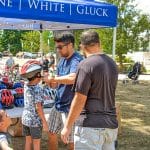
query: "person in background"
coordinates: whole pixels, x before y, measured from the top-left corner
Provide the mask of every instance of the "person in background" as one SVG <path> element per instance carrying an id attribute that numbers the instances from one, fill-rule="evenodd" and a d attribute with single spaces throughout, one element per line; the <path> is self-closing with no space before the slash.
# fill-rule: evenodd
<path id="1" fill-rule="evenodd" d="M 50 72 L 51 76 L 54 76 L 56 72 L 55 61 L 55 57 L 52 55 L 50 55 L 49 69 L 49 74 Z"/>
<path id="2" fill-rule="evenodd" d="M 55 43 L 57 51 L 60 55 L 61 57 L 59 62 L 57 66 L 56 74 L 55 78 L 54 76 L 50 78 L 45 78 L 45 82 L 49 84 L 55 83 L 58 85 L 56 95 L 55 104 L 51 111 L 49 119 L 49 144 L 50 150 L 56 150 L 58 149 L 58 145 L 57 134 L 59 134 L 64 125 L 64 123 L 68 114 L 70 107 L 74 94 L 71 89 L 75 79 L 77 67 L 79 63 L 82 59 L 81 55 L 74 50 L 74 42 L 75 42 L 73 34 L 69 32 L 63 32 L 61 33 L 56 35 L 54 38 Z M 73 134 L 74 130 L 72 127 L 72 133 L 70 134 L 69 143 L 69 149 L 72 150 L 74 149 L 73 138 Z"/>
<path id="3" fill-rule="evenodd" d="M 28 80 L 28 81 L 24 86 L 24 108 L 22 116 L 23 131 L 23 135 L 24 135 L 26 139 L 25 146 L 25 150 L 31 150 L 32 148 L 32 142 L 33 144 L 33 149 L 36 150 L 40 150 L 40 141 L 42 134 L 42 127 L 44 131 L 48 131 L 48 126 L 44 115 L 43 108 L 42 106 L 44 97 L 42 88 L 38 85 L 41 80 L 42 77 L 41 74 L 42 67 L 39 61 L 35 60 L 28 60 L 22 67 L 20 73 L 21 77 L 22 77 Z"/>
<path id="4" fill-rule="evenodd" d="M 10 72 L 11 75 L 13 75 L 13 67 L 15 66 L 15 62 L 13 58 L 13 56 L 14 55 L 10 54 L 8 59 L 6 60 L 5 67 L 5 71 L 7 74 L 8 76 Z"/>
<path id="5" fill-rule="evenodd" d="M 86 59 L 82 61 L 79 65 L 74 86 L 73 88 L 75 91 L 75 95 L 73 99 L 68 117 L 66 121 L 63 129 L 61 132 L 61 137 L 64 143 L 68 143 L 68 138 L 71 131 L 72 126 L 76 120 L 76 125 L 74 135 L 75 150 L 83 149 L 88 150 L 115 150 L 115 141 L 117 137 L 118 124 L 116 116 L 115 99 L 115 93 L 118 77 L 118 70 L 116 65 L 114 61 L 109 57 L 102 52 L 101 45 L 98 33 L 93 30 L 89 30 L 83 32 L 81 36 L 81 48 L 86 56 Z"/>
<path id="6" fill-rule="evenodd" d="M 54 69 L 55 63 L 55 57 L 52 55 L 50 55 L 50 58 L 49 67 L 53 67 Z"/>
<path id="7" fill-rule="evenodd" d="M 46 75 L 48 73 L 49 69 L 49 61 L 46 55 L 45 55 L 42 66 L 43 67 L 43 71 Z"/>
<path id="8" fill-rule="evenodd" d="M 4 110 L 0 110 L 0 150 L 13 150 L 9 145 L 8 130 L 9 126 L 13 123 L 12 122 L 10 118 Z"/>

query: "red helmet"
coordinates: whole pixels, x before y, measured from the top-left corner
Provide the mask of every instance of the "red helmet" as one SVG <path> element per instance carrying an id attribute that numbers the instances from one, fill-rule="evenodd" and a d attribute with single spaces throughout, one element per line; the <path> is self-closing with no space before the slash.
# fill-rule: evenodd
<path id="1" fill-rule="evenodd" d="M 6 85 L 9 81 L 9 80 L 8 76 L 4 76 L 2 79 L 2 83 L 3 81 Z"/>
<path id="2" fill-rule="evenodd" d="M 1 92 L 1 98 L 2 104 L 7 105 L 5 106 L 9 106 L 12 105 L 14 101 L 14 97 L 11 92 L 11 91 L 7 89 L 3 89 Z"/>
<path id="3" fill-rule="evenodd" d="M 21 77 L 26 78 L 31 78 L 35 76 L 38 72 L 41 72 L 42 68 L 41 63 L 39 61 L 35 60 L 30 60 L 26 62 L 22 67 L 20 71 L 20 73 Z"/>

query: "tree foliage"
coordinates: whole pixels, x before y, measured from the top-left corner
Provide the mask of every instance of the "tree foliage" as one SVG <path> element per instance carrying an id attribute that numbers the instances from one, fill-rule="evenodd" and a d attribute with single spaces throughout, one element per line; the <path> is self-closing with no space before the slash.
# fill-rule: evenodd
<path id="1" fill-rule="evenodd" d="M 0 51 L 5 51 L 7 50 L 11 52 L 12 53 L 16 53 L 16 51 L 19 51 L 21 46 L 21 41 L 20 43 L 21 35 L 20 31 L 14 30 L 5 30 L 1 32 L 0 45 Z"/>
<path id="2" fill-rule="evenodd" d="M 118 54 L 120 65 L 123 62 L 124 58 L 123 54 L 125 54 L 129 51 L 139 51 L 141 47 L 143 50 L 147 50 L 146 48 L 148 47 L 149 39 L 150 21 L 150 16 L 145 14 L 141 14 L 139 10 L 135 9 L 135 5 L 133 5 L 134 0 L 108 0 L 106 1 L 114 4 L 118 6 L 118 21 L 117 32 L 116 51 L 117 56 Z M 146 36 L 143 35 L 142 37 L 140 36 L 142 33 L 146 33 Z"/>
<path id="3" fill-rule="evenodd" d="M 37 31 L 27 31 L 23 33 L 22 36 L 22 51 L 34 52 L 38 52 L 40 48 L 40 33 Z"/>
<path id="4" fill-rule="evenodd" d="M 117 32 L 116 49 L 116 53 L 119 59 L 120 64 L 122 64 L 124 59 L 124 54 L 125 54 L 129 51 L 138 51 L 140 50 L 147 51 L 150 38 L 150 16 L 146 14 L 142 14 L 139 10 L 136 9 L 132 2 L 135 0 L 106 0 L 106 2 L 112 3 L 118 6 L 118 21 Z M 47 53 L 55 50 L 54 46 L 53 35 L 51 31 L 44 31 L 41 33 L 42 35 L 42 42 L 40 43 L 40 32 L 38 31 L 17 31 L 5 30 L 2 32 L 0 32 L 0 51 L 9 50 L 13 53 L 15 54 L 19 51 L 25 51 L 36 52 L 40 51 L 40 45 L 41 43 L 42 50 L 45 53 Z M 111 54 L 112 52 L 113 30 L 112 28 L 99 28 L 101 29 L 97 29 L 98 33 L 99 33 L 102 45 L 102 47 L 105 53 Z M 80 35 L 83 30 L 75 30 L 73 32 L 75 36 L 76 41 L 75 46 L 76 49 L 78 49 L 80 39 Z"/>

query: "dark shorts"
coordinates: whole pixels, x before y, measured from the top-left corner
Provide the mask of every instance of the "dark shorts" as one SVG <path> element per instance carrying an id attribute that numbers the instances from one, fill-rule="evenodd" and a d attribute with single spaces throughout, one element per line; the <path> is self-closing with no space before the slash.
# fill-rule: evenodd
<path id="1" fill-rule="evenodd" d="M 40 139 L 42 136 L 42 127 L 30 127 L 23 125 L 23 135 L 26 136 L 30 136 L 34 139 Z"/>

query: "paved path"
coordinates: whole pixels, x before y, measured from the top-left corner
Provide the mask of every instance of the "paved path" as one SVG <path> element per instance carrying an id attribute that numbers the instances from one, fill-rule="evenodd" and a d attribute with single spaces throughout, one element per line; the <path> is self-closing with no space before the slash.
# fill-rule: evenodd
<path id="1" fill-rule="evenodd" d="M 8 58 L 9 57 L 3 57 L 0 61 L 0 73 L 4 68 L 5 63 Z M 15 62 L 16 63 L 18 63 L 20 67 L 29 59 L 19 59 L 15 57 L 14 56 Z M 146 75 L 141 75 L 139 76 L 139 80 L 149 80 L 150 82 L 150 74 L 148 75 L 144 74 Z M 119 75 L 118 79 L 121 80 L 127 79 L 127 75 L 125 74 L 119 74 Z"/>
<path id="2" fill-rule="evenodd" d="M 145 74 L 141 75 L 140 74 L 138 80 L 146 80 L 150 81 L 150 74 L 147 75 Z M 119 75 L 118 79 L 121 80 L 123 80 L 127 78 L 127 75 L 125 74 L 119 74 Z"/>

